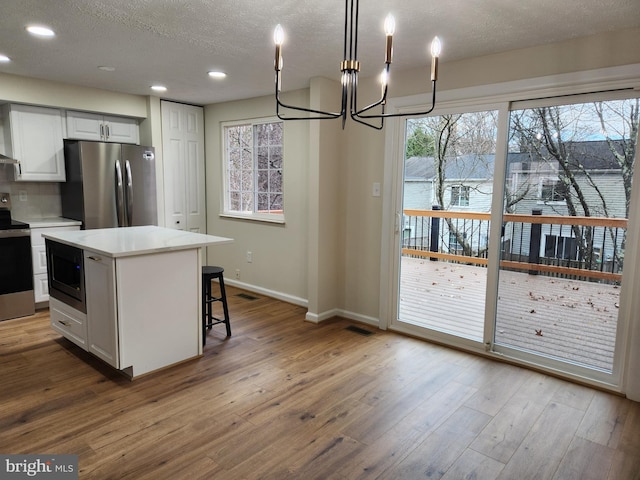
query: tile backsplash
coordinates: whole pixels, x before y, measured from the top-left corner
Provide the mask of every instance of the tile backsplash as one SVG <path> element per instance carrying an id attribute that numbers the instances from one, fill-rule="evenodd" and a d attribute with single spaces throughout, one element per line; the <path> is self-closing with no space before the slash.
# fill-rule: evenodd
<path id="1" fill-rule="evenodd" d="M 13 165 L 0 164 L 0 192 L 9 192 L 11 196 L 12 210 L 12 217 L 18 219 L 40 218 L 55 217 L 61 216 L 61 209 L 60 190 L 59 183 L 55 182 L 15 182 L 13 179 Z"/>

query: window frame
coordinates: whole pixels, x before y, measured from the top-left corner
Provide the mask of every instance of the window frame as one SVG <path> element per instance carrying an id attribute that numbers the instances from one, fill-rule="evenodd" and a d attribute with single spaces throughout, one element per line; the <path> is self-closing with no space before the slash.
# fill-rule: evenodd
<path id="1" fill-rule="evenodd" d="M 223 178 L 222 187 L 221 211 L 219 215 L 224 217 L 271 223 L 285 224 L 285 207 L 284 203 L 285 179 L 284 173 L 285 167 L 284 121 L 275 117 L 249 118 L 248 119 L 224 122 L 220 123 L 222 171 Z M 261 193 L 257 189 L 258 161 L 256 152 L 252 144 L 252 173 L 254 185 L 253 192 L 254 210 L 245 212 L 230 209 L 230 175 L 227 136 L 227 129 L 232 127 L 249 126 L 253 129 L 257 126 L 265 124 L 282 124 L 282 142 L 280 146 L 282 150 L 282 189 L 281 193 L 283 198 L 282 213 L 266 213 L 255 211 L 258 194 Z"/>
<path id="2" fill-rule="evenodd" d="M 450 205 L 458 207 L 470 207 L 470 196 L 471 188 L 467 185 L 459 184 L 457 185 L 452 185 L 451 190 Z M 465 200 L 467 202 L 462 204 L 461 200 Z M 454 192 L 458 193 L 454 197 Z"/>
<path id="3" fill-rule="evenodd" d="M 544 176 L 539 178 L 537 197 L 537 204 L 554 205 L 566 205 L 566 199 L 558 200 L 553 198 L 558 191 L 558 185 L 563 185 L 562 181 L 558 177 Z M 551 199 L 545 199 L 543 194 L 545 190 L 549 190 L 549 187 L 545 188 L 546 185 L 551 185 Z"/>

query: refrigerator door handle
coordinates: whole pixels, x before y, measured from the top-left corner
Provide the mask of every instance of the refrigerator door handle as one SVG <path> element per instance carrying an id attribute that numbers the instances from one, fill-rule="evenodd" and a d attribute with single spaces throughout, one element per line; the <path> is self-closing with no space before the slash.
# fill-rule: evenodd
<path id="1" fill-rule="evenodd" d="M 116 205 L 117 223 L 119 227 L 125 226 L 124 209 L 124 190 L 122 170 L 120 160 L 115 160 L 115 185 L 116 193 L 115 191 Z"/>
<path id="2" fill-rule="evenodd" d="M 132 177 L 131 166 L 129 160 L 125 160 L 125 169 L 126 181 L 125 185 L 126 189 L 126 204 L 127 226 L 132 226 L 133 224 L 132 214 L 133 210 L 133 181 Z"/>

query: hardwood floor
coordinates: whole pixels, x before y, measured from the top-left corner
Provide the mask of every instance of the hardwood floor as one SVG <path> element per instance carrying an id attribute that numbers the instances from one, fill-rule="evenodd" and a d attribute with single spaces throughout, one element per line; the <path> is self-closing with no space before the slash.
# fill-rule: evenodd
<path id="1" fill-rule="evenodd" d="M 361 325 L 373 333 L 367 336 L 345 329 L 354 323 L 340 318 L 319 325 L 303 322 L 305 309 L 263 297 L 253 300 L 238 297 L 239 290 L 228 287 L 233 336 L 225 340 L 222 325 L 210 333 L 203 357 L 131 382 L 56 334 L 48 327 L 48 312 L 0 323 L 0 453 L 73 453 L 79 455 L 80 479 L 383 479 L 612 479 L 640 479 L 640 404 L 534 372 Z"/>

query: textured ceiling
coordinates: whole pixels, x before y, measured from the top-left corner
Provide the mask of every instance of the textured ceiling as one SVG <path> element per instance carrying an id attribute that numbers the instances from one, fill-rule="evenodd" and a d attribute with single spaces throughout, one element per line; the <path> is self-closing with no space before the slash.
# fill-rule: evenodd
<path id="1" fill-rule="evenodd" d="M 163 98 L 197 104 L 205 104 L 270 94 L 273 90 L 273 27 L 280 22 L 285 30 L 283 90 L 307 87 L 309 78 L 317 75 L 338 79 L 343 37 L 344 0 L 0 0 L 0 53 L 11 57 L 12 63 L 0 63 L 0 72 L 40 78 L 134 94 L 149 95 L 149 85 L 159 83 L 169 87 Z M 640 27 L 640 0 L 362 0 L 360 7 L 359 55 L 363 76 L 372 75 L 381 70 L 384 56 L 383 20 L 388 11 L 396 16 L 393 71 L 427 64 L 427 45 L 436 33 L 444 42 L 440 68 L 446 68 L 446 62 L 615 30 Z M 45 24 L 56 31 L 57 37 L 46 40 L 33 38 L 25 32 L 25 25 L 34 23 Z M 229 76 L 224 80 L 213 80 L 206 75 L 212 69 L 224 70 Z M 115 71 L 100 71 L 97 66 L 113 66 Z"/>

